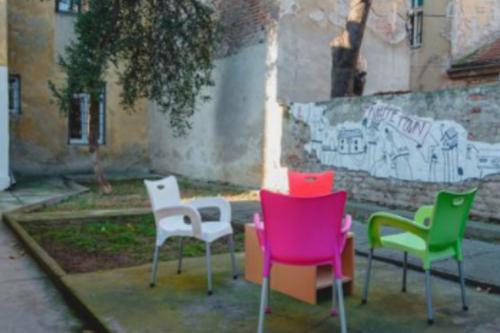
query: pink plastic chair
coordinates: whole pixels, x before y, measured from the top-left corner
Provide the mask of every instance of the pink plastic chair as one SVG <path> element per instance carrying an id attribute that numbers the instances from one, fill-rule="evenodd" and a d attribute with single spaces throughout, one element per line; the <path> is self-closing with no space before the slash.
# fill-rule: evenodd
<path id="1" fill-rule="evenodd" d="M 310 197 L 323 195 L 327 195 L 333 191 L 334 181 L 334 171 L 330 170 L 325 172 L 313 173 L 304 173 L 291 170 L 288 171 L 289 193 L 294 196 L 305 197 Z"/>
<path id="2" fill-rule="evenodd" d="M 333 295 L 332 301 L 337 299 L 339 310 L 342 333 L 347 332 L 342 285 L 342 274 L 341 255 L 342 245 L 347 234 L 346 230 L 342 226 L 342 221 L 346 200 L 346 192 L 338 192 L 319 197 L 308 198 L 298 197 L 293 197 L 262 190 L 260 194 L 264 219 L 264 224 L 257 213 L 254 217 L 254 222 L 257 228 L 257 232 L 263 248 L 264 255 L 262 290 L 259 317 L 258 332 L 262 333 L 266 309 L 268 308 L 269 278 L 272 265 L 276 262 L 291 265 L 309 265 L 313 266 L 331 264 L 332 268 L 334 284 L 332 291 L 337 293 L 338 298 Z M 332 310 L 333 315 L 336 310 Z"/>

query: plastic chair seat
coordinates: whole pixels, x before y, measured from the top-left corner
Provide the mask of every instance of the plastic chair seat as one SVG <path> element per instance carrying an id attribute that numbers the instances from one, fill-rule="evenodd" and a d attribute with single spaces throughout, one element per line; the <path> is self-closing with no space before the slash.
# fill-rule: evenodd
<path id="1" fill-rule="evenodd" d="M 194 233 L 191 224 L 184 221 L 183 218 L 175 217 L 167 217 L 159 221 L 159 230 L 163 237 L 158 237 L 163 241 L 169 237 L 174 236 L 194 237 Z M 232 234 L 232 228 L 230 224 L 222 223 L 219 221 L 211 221 L 201 223 L 201 240 L 207 242 L 211 242 L 224 236 Z"/>
<path id="2" fill-rule="evenodd" d="M 424 240 L 420 237 L 408 232 L 402 233 L 386 236 L 381 237 L 381 241 L 383 246 L 392 248 L 400 250 L 411 253 L 420 253 L 425 252 L 426 248 L 426 244 Z"/>
<path id="3" fill-rule="evenodd" d="M 202 225 L 202 239 L 208 242 L 212 242 L 212 241 L 224 236 L 231 234 L 233 233 L 231 226 L 227 224 L 222 223 L 218 221 L 214 222 L 203 222 Z"/>

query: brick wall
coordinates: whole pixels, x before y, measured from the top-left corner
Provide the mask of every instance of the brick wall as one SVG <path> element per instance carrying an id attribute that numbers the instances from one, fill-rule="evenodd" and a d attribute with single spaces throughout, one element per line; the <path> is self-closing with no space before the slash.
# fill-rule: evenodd
<path id="1" fill-rule="evenodd" d="M 469 88 L 389 96 L 378 96 L 338 99 L 325 103 L 291 105 L 285 122 L 282 143 L 282 165 L 294 169 L 308 171 L 331 169 L 336 171 L 335 187 L 346 189 L 351 199 L 376 203 L 392 208 L 414 210 L 422 205 L 432 203 L 437 192 L 444 189 L 460 191 L 475 187 L 479 189 L 472 211 L 473 217 L 500 223 L 500 131 L 498 120 L 500 113 L 500 84 Z M 402 127 L 423 130 L 422 124 L 397 127 L 401 124 L 409 124 L 410 120 L 427 122 L 432 128 L 421 142 L 415 141 L 415 137 L 409 138 L 407 133 L 401 134 Z M 377 123 L 373 126 L 370 110 L 374 105 L 387 107 L 377 114 Z M 372 152 L 376 163 L 373 167 L 369 166 Z M 354 144 L 348 142 L 349 138 L 359 141 Z M 449 154 L 455 148 L 456 155 Z M 301 106 L 303 113 L 296 112 Z M 406 174 L 407 169 L 413 170 Z M 351 163 L 353 158 L 357 163 Z"/>
<path id="2" fill-rule="evenodd" d="M 238 52 L 241 48 L 259 43 L 263 43 L 265 40 L 266 30 L 277 21 L 279 9 L 278 0 L 214 0 L 214 4 L 219 15 L 223 32 L 222 42 L 222 46 L 219 51 L 218 57 L 224 57 Z"/>

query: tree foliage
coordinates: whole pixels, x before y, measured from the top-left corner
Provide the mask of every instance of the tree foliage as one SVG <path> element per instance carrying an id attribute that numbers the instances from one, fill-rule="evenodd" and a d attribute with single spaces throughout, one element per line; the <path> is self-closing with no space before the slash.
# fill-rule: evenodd
<path id="1" fill-rule="evenodd" d="M 217 37 L 217 27 L 213 7 L 202 0 L 87 0 L 82 6 L 82 11 L 77 16 L 75 27 L 75 40 L 66 47 L 65 53 L 59 57 L 59 64 L 66 77 L 62 85 L 50 84 L 62 111 L 69 112 L 72 99 L 75 94 L 84 92 L 90 95 L 92 100 L 97 100 L 107 75 L 109 67 L 113 66 L 118 74 L 118 83 L 122 86 L 121 103 L 124 109 L 133 109 L 139 99 L 146 98 L 156 102 L 160 110 L 168 114 L 172 126 L 177 134 L 184 134 L 190 127 L 190 116 L 194 113 L 196 98 L 208 98 L 200 95 L 203 87 L 213 84 L 211 78 L 212 64 Z"/>

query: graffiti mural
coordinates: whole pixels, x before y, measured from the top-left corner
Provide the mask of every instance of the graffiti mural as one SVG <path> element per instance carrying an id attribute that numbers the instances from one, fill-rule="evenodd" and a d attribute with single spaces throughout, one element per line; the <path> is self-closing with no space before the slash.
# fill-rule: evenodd
<path id="1" fill-rule="evenodd" d="M 367 108 L 360 122 L 345 122 L 332 126 L 325 115 L 327 107 L 319 104 L 292 104 L 291 111 L 293 116 L 310 126 L 310 141 L 304 146 L 307 152 L 315 155 L 323 165 L 359 171 L 366 171 L 377 177 L 416 181 L 456 183 L 471 178 L 481 178 L 487 175 L 500 173 L 500 143 L 492 144 L 468 140 L 468 134 L 464 127 L 454 121 L 436 120 L 406 114 L 398 107 L 380 102 L 378 102 Z"/>

